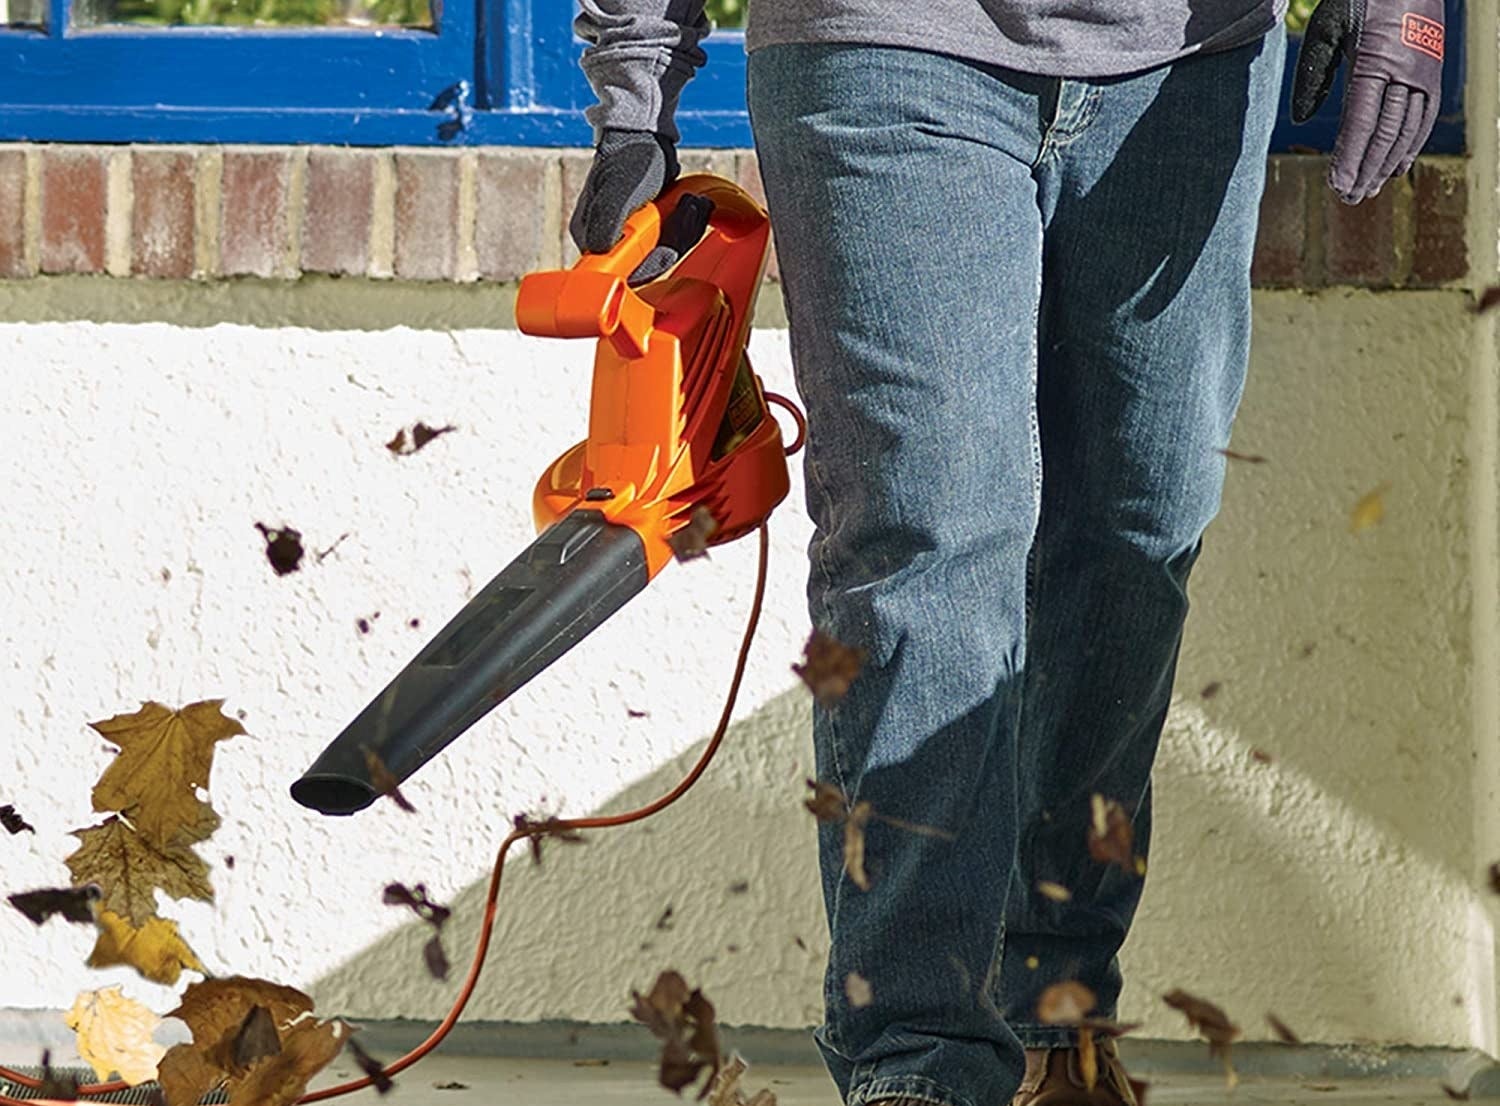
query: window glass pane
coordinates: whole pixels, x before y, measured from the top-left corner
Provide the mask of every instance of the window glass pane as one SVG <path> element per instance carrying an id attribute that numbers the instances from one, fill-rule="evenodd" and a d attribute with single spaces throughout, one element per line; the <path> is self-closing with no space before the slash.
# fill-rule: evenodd
<path id="1" fill-rule="evenodd" d="M 47 10 L 46 0 L 0 0 L 0 26 L 20 26 L 45 27 Z"/>
<path id="2" fill-rule="evenodd" d="M 747 0 L 707 0 L 705 8 L 709 17 L 718 28 L 744 28 Z"/>
<path id="3" fill-rule="evenodd" d="M 1286 23 L 1289 31 L 1293 33 L 1300 33 L 1304 30 L 1313 10 L 1317 6 L 1318 0 L 1290 0 L 1286 18 Z"/>
<path id="4" fill-rule="evenodd" d="M 431 0 L 77 0 L 73 6 L 74 22 L 83 26 L 113 25 L 176 26 L 203 25 L 212 26 L 279 27 L 432 27 Z"/>

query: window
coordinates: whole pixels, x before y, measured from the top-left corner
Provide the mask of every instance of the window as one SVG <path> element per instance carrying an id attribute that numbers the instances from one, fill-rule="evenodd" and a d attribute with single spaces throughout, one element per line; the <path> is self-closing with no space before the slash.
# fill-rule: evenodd
<path id="1" fill-rule="evenodd" d="M 594 98 L 576 60 L 584 45 L 570 31 L 575 4 L 567 0 L 0 0 L 0 140 L 321 143 L 367 145 L 588 145 L 593 137 L 581 113 Z M 744 106 L 743 22 L 746 0 L 709 0 L 719 28 L 704 44 L 710 62 L 687 87 L 678 116 L 685 146 L 748 146 L 752 142 Z M 1427 151 L 1454 154 L 1463 150 L 1463 0 L 1446 0 L 1449 39 L 1443 112 Z M 1338 88 L 1310 124 L 1292 128 L 1282 107 L 1272 149 L 1331 149 L 1338 119 Z M 1314 0 L 1294 0 L 1290 21 L 1304 19 Z M 1287 64 L 1285 95 L 1289 97 L 1296 44 Z"/>

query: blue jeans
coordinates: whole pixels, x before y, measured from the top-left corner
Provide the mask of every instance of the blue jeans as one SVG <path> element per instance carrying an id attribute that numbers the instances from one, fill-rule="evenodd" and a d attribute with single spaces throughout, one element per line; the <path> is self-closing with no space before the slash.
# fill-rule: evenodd
<path id="1" fill-rule="evenodd" d="M 867 829 L 868 892 L 844 873 L 841 826 L 820 827 L 820 865 L 831 942 L 818 1047 L 849 1106 L 901 1095 L 945 1106 L 1005 1106 L 1021 1080 L 1024 1048 L 1069 1044 L 1069 1031 L 1036 1020 L 1036 998 L 1050 982 L 1077 978 L 1098 994 L 1097 1014 L 1113 1016 L 1121 983 L 1117 958 L 1142 890 L 1139 875 L 1092 861 L 1085 846 L 1092 793 L 1117 800 L 1133 819 L 1136 852 L 1144 857 L 1150 836 L 1151 768 L 1168 704 L 1187 605 L 1186 579 L 1220 501 L 1224 456 L 1248 361 L 1251 257 L 1286 44 L 1280 28 L 1259 42 L 1117 79 L 1044 79 L 916 50 L 837 44 L 767 46 L 749 58 L 749 103 L 783 276 L 795 370 L 810 429 L 804 472 L 811 520 L 809 603 L 813 624 L 868 653 L 867 665 L 841 702 L 813 714 L 817 772 L 880 813 L 945 832 L 929 835 L 874 820 Z M 845 988 L 850 972 L 870 981 L 874 1001 L 855 1005 Z M 1039 880 L 1071 890 L 1063 904 L 1037 893 Z"/>

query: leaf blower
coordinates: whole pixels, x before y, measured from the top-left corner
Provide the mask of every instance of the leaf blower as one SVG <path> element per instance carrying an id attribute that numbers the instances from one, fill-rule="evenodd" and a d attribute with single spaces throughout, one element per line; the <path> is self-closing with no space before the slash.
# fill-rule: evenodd
<path id="1" fill-rule="evenodd" d="M 757 529 L 790 489 L 786 455 L 800 446 L 802 415 L 781 396 L 769 398 L 788 407 L 799 423 L 798 441 L 788 450 L 746 351 L 753 311 L 767 259 L 770 225 L 765 211 L 733 182 L 713 175 L 687 175 L 628 219 L 621 240 L 608 254 L 585 254 L 570 269 L 530 273 L 521 281 L 516 306 L 517 326 L 530 335 L 597 338 L 587 438 L 555 459 L 536 484 L 532 506 L 539 537 L 471 600 L 358 715 L 290 788 L 296 802 L 325 814 L 353 814 L 414 772 L 622 607 L 674 558 L 673 536 L 691 525 L 704 545 L 724 544 Z M 681 259 L 661 277 L 636 289 L 629 276 L 658 244 L 677 250 Z"/>

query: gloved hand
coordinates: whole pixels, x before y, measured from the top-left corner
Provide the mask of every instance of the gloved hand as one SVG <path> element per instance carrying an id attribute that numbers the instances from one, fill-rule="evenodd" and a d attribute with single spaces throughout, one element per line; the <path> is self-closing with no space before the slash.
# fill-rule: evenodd
<path id="1" fill-rule="evenodd" d="M 1326 98 L 1343 55 L 1350 61 L 1341 119 L 1327 181 L 1344 202 L 1353 204 L 1376 194 L 1390 177 L 1408 170 L 1432 131 L 1440 106 L 1444 40 L 1444 0 L 1322 0 L 1308 23 L 1298 55 L 1291 114 L 1294 124 L 1306 121 Z"/>
<path id="2" fill-rule="evenodd" d="M 679 165 L 673 142 L 654 132 L 607 128 L 602 132 L 592 166 L 569 222 L 570 235 L 582 253 L 605 253 L 620 240 L 627 216 L 658 195 L 678 177 Z M 675 250 L 659 245 L 632 274 L 628 283 L 635 284 L 649 280 L 668 269 L 678 258 Z"/>

